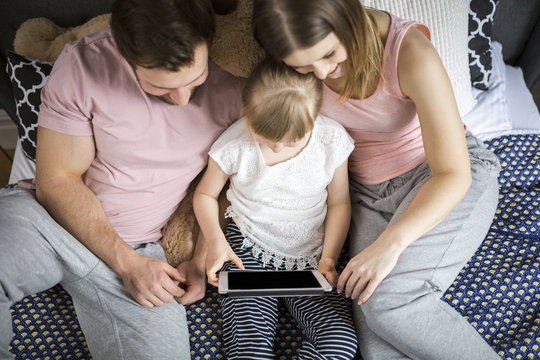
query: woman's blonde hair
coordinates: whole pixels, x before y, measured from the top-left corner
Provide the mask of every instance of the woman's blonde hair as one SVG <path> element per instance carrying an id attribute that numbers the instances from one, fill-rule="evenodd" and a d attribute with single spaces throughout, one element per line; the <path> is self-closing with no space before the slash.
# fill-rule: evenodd
<path id="1" fill-rule="evenodd" d="M 347 76 L 344 88 L 341 94 L 342 99 L 351 97 L 364 98 L 368 96 L 369 86 L 375 82 L 382 80 L 382 63 L 384 48 L 375 19 L 370 15 L 358 0 L 254 0 L 253 28 L 256 39 L 265 50 L 268 55 L 275 59 L 282 60 L 297 50 L 309 48 L 317 44 L 331 33 L 335 33 L 346 49 L 348 58 L 345 71 Z"/>
<path id="2" fill-rule="evenodd" d="M 297 72 L 282 62 L 266 58 L 251 73 L 244 87 L 242 96 L 243 110 L 248 125 L 251 131 L 260 136 L 271 141 L 278 142 L 286 137 L 290 141 L 295 141 L 304 137 L 313 127 L 314 121 L 320 111 L 322 100 L 322 83 L 312 74 L 305 75 Z"/>

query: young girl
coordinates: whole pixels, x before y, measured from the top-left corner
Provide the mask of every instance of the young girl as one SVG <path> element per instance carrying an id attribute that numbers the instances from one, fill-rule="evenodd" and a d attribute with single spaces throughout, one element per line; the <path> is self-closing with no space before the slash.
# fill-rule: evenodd
<path id="1" fill-rule="evenodd" d="M 228 128 L 211 148 L 208 167 L 196 189 L 193 202 L 196 216 L 208 245 L 207 268 L 208 281 L 216 286 L 218 278 L 216 274 L 222 267 L 226 270 L 249 269 L 253 270 L 270 269 L 286 270 L 317 269 L 324 274 L 332 286 L 336 285 L 338 276 L 335 266 L 349 227 L 350 215 L 350 201 L 348 187 L 347 159 L 353 148 L 352 139 L 340 125 L 319 114 L 322 97 L 322 85 L 314 75 L 301 75 L 280 62 L 262 61 L 249 77 L 243 92 L 243 109 L 245 117 Z M 299 359 L 333 358 L 338 359 L 352 359 L 356 353 L 357 341 L 346 299 L 334 292 L 330 296 L 288 297 L 282 299 L 292 315 L 304 329 L 309 341 L 302 347 Z M 273 347 L 277 321 L 278 298 L 261 297 L 257 298 L 226 298 L 222 299 L 224 343 L 228 359 L 274 359 Z M 231 183 L 226 195 L 231 205 L 227 212 L 232 219 L 224 235 L 219 225 L 218 196 L 229 178 Z"/>
<path id="2" fill-rule="evenodd" d="M 497 176 L 499 168 L 496 156 L 469 132 L 464 131 L 448 77 L 436 51 L 429 41 L 429 30 L 421 24 L 400 19 L 386 12 L 363 8 L 358 0 L 255 0 L 253 17 L 255 36 L 270 56 L 287 64 L 300 73 L 312 73 L 324 81 L 322 113 L 341 123 L 356 142 L 349 163 L 351 181 L 352 219 L 349 237 L 351 259 L 338 279 L 338 290 L 355 299 L 354 314 L 363 359 L 499 359 L 497 355 L 468 322 L 440 298 L 481 243 L 490 226 L 498 198 Z"/>

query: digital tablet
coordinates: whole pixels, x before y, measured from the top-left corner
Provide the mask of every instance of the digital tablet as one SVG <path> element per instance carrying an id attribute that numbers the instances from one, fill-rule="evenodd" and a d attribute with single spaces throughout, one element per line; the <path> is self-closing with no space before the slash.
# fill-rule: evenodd
<path id="1" fill-rule="evenodd" d="M 219 273 L 219 281 L 218 292 L 221 296 L 236 297 L 244 297 L 267 296 L 277 297 L 290 296 L 309 296 L 324 295 L 332 291 L 332 287 L 321 273 L 315 270 L 299 271 L 260 271 L 240 270 L 238 271 L 223 271 Z"/>

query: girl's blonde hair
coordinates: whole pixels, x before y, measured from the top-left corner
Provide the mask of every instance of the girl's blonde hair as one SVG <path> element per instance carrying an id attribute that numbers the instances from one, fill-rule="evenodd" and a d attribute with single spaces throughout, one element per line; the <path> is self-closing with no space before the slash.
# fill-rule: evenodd
<path id="1" fill-rule="evenodd" d="M 341 94 L 341 99 L 355 97 L 362 99 L 368 96 L 369 86 L 374 83 L 382 80 L 382 63 L 384 48 L 375 19 L 368 13 L 359 0 L 254 0 L 253 27 L 256 39 L 265 50 L 268 55 L 278 60 L 282 60 L 297 50 L 309 48 L 315 45 L 333 32 L 346 48 L 348 59 L 346 63 L 346 80 L 344 88 Z"/>
<path id="2" fill-rule="evenodd" d="M 251 73 L 244 87 L 242 96 L 243 110 L 248 125 L 251 131 L 260 136 L 271 141 L 278 142 L 286 137 L 290 141 L 295 141 L 304 137 L 313 127 L 314 121 L 320 111 L 322 100 L 322 83 L 312 74 L 305 75 L 297 72 L 282 62 L 266 58 Z"/>

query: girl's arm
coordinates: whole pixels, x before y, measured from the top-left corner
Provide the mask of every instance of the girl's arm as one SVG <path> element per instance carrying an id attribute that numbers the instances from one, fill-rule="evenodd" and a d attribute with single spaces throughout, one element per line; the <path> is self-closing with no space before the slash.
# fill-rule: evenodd
<path id="1" fill-rule="evenodd" d="M 449 78 L 437 53 L 427 38 L 415 28 L 411 28 L 405 36 L 398 59 L 398 75 L 402 92 L 413 100 L 417 109 L 422 133 L 425 152 L 432 176 L 422 187 L 406 211 L 400 219 L 386 229 L 373 244 L 351 259 L 339 280 L 338 289 L 345 289 L 347 295 L 359 299 L 359 303 L 366 302 L 380 282 L 390 273 L 404 249 L 443 220 L 451 210 L 465 195 L 471 183 L 470 165 L 464 130 L 457 107 Z"/>
<path id="2" fill-rule="evenodd" d="M 332 180 L 328 186 L 327 213 L 325 220 L 325 235 L 323 249 L 318 269 L 327 279 L 333 287 L 337 284 L 338 275 L 335 268 L 349 228 L 351 211 L 349 192 L 347 164 L 347 159 L 343 164 L 338 167 L 335 172 Z"/>
<path id="3" fill-rule="evenodd" d="M 209 283 L 217 286 L 218 278 L 216 274 L 227 260 L 233 261 L 239 268 L 243 269 L 242 262 L 231 249 L 226 240 L 223 232 L 220 226 L 219 215 L 219 204 L 218 199 L 220 193 L 228 179 L 229 176 L 223 172 L 217 163 L 211 158 L 209 158 L 208 166 L 201 180 L 195 190 L 193 199 L 193 203 L 195 215 L 207 244 L 206 270 Z"/>

